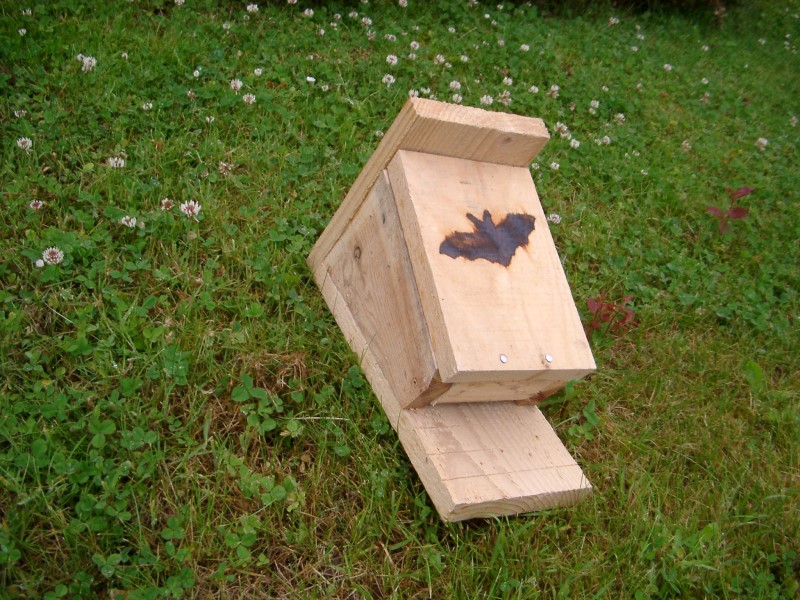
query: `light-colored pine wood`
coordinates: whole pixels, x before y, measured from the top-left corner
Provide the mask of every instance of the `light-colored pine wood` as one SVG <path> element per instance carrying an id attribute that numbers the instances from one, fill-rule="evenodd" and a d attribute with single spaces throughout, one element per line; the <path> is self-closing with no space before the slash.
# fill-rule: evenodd
<path id="1" fill-rule="evenodd" d="M 397 204 L 441 379 L 444 383 L 524 381 L 541 372 L 549 372 L 551 382 L 561 370 L 563 383 L 594 371 L 595 363 L 529 171 L 525 168 L 399 150 L 387 169 Z M 472 231 L 473 225 L 467 217 L 468 213 L 480 218 L 488 209 L 497 225 L 509 213 L 534 215 L 535 227 L 525 247 L 519 247 L 508 266 L 482 259 L 453 258 L 440 252 L 441 243 L 454 231 Z"/>
<path id="2" fill-rule="evenodd" d="M 527 166 L 547 142 L 550 135 L 541 119 L 489 111 L 417 98 L 409 98 L 359 175 L 329 224 L 315 245 L 308 259 L 312 271 L 317 271 L 358 210 L 381 172 L 399 149 L 404 149 L 508 165 Z"/>
<path id="3" fill-rule="evenodd" d="M 591 486 L 538 409 L 523 402 L 540 398 L 595 367 L 587 346 L 576 340 L 572 318 L 577 316 L 542 213 L 526 166 L 549 138 L 541 121 L 411 98 L 403 108 L 308 258 L 313 276 L 433 502 L 443 519 L 452 520 L 513 514 L 572 504 L 591 492 Z M 474 213 L 530 209 L 533 200 L 537 225 L 529 245 L 505 267 L 492 270 L 475 262 L 438 255 L 438 245 L 445 230 L 469 230 L 465 207 Z M 541 303 L 557 295 L 567 306 L 542 308 Z M 508 362 L 492 364 L 491 353 L 505 353 Z M 531 347 L 531 326 L 543 337 Z M 544 362 L 542 351 L 553 354 L 553 363 Z M 537 287 L 530 283 L 538 277 L 548 281 Z M 537 244 L 550 245 L 550 255 L 543 251 Z M 490 341 L 499 336 L 503 349 Z"/>
<path id="4" fill-rule="evenodd" d="M 385 172 L 377 180 L 372 190 L 347 229 L 327 257 L 327 276 L 335 285 L 343 302 L 347 305 L 362 338 L 366 339 L 366 347 L 359 351 L 370 355 L 380 365 L 382 373 L 392 387 L 398 403 L 403 407 L 419 405 L 416 401 L 431 387 L 436 371 L 425 319 L 420 306 L 414 277 L 391 189 Z M 346 338 L 354 333 L 344 330 Z"/>
<path id="5" fill-rule="evenodd" d="M 591 485 L 539 410 L 532 406 L 518 406 L 511 403 L 477 403 L 448 405 L 401 411 L 398 429 L 400 439 L 411 461 L 421 478 L 432 501 L 443 519 L 453 521 L 471 518 L 513 514 L 573 504 L 592 492 Z"/>

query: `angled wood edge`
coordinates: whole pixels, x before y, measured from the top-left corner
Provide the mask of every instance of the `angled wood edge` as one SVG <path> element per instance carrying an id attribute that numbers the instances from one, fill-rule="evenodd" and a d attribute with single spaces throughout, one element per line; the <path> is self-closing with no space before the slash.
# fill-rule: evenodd
<path id="1" fill-rule="evenodd" d="M 515 166 L 528 166 L 550 138 L 542 119 L 489 111 L 418 98 L 409 98 L 359 175 L 342 203 L 309 255 L 308 262 L 312 270 L 324 259 L 354 216 L 380 173 L 384 170 L 398 149 L 402 149 Z"/>

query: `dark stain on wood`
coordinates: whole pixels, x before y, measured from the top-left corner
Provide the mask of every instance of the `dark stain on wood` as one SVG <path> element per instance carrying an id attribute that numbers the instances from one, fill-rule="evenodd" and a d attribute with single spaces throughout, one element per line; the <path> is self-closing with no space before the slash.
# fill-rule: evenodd
<path id="1" fill-rule="evenodd" d="M 471 260 L 483 259 L 508 267 L 517 249 L 527 245 L 529 236 L 534 229 L 535 218 L 531 215 L 516 213 L 507 214 L 496 226 L 489 211 L 485 209 L 482 220 L 470 213 L 465 214 L 473 224 L 475 230 L 471 232 L 454 232 L 448 235 L 440 246 L 440 253 L 454 258 L 461 257 Z"/>

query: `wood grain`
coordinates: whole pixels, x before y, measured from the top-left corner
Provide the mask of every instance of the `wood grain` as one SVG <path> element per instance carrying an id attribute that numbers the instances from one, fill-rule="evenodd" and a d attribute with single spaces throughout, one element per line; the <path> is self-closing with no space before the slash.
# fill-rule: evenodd
<path id="1" fill-rule="evenodd" d="M 446 383 L 524 381 L 546 371 L 551 382 L 561 371 L 563 382 L 582 377 L 595 369 L 595 363 L 529 171 L 522 168 L 400 150 L 387 168 L 397 204 L 441 380 Z M 508 214 L 532 215 L 536 221 L 526 246 L 519 247 L 507 267 L 487 260 L 447 256 L 440 251 L 441 243 L 454 231 L 468 230 L 474 226 L 466 215 L 481 215 L 488 210 L 496 221 Z"/>

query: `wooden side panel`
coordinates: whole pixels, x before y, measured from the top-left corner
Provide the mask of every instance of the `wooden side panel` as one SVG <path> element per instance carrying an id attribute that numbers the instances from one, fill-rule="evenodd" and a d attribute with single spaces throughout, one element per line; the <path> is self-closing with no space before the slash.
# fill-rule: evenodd
<path id="1" fill-rule="evenodd" d="M 402 443 L 442 518 L 453 521 L 477 517 L 514 514 L 572 504 L 591 493 L 591 485 L 539 410 L 531 406 L 519 406 L 509 403 L 479 403 L 475 404 L 448 405 L 401 411 L 398 432 Z"/>
<path id="2" fill-rule="evenodd" d="M 404 407 L 429 402 L 434 395 L 421 396 L 432 384 L 436 369 L 425 320 L 419 301 L 413 273 L 394 201 L 387 178 L 384 174 L 379 177 L 367 199 L 326 260 L 328 276 L 339 292 L 341 302 L 345 302 L 367 346 L 360 351 L 371 355 L 394 391 L 398 403 Z"/>
<path id="3" fill-rule="evenodd" d="M 523 166 L 527 166 L 545 145 L 549 138 L 546 127 L 540 119 L 487 111 L 480 109 L 415 98 L 409 98 L 359 175 L 328 226 L 319 238 L 308 259 L 312 271 L 316 271 L 354 217 L 378 176 L 383 171 L 399 149 L 404 149 L 495 163 Z"/>
<path id="4" fill-rule="evenodd" d="M 387 169 L 402 223 L 441 379 L 445 383 L 522 381 L 542 372 L 564 371 L 563 381 L 589 374 L 596 366 L 528 169 L 399 150 Z M 480 257 L 469 254 L 481 249 Z"/>

